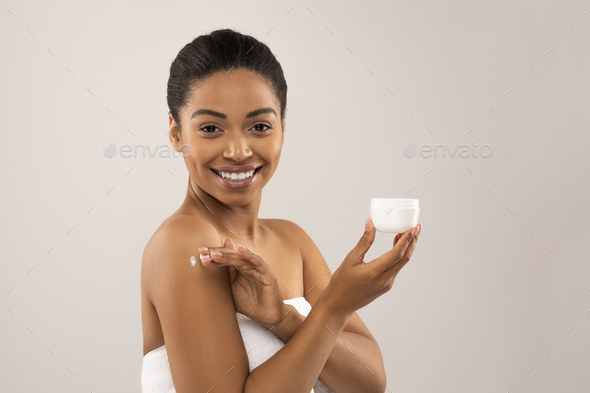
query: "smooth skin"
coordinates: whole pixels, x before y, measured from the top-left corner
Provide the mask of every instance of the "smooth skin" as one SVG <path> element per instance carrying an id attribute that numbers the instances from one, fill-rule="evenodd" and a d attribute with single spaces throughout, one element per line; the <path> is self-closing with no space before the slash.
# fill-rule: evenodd
<path id="1" fill-rule="evenodd" d="M 208 391 L 213 387 L 222 392 L 309 392 L 318 377 L 335 393 L 354 392 L 384 392 L 386 379 L 381 352 L 374 338 L 354 311 L 392 284 L 391 273 L 387 282 L 384 274 L 366 269 L 360 274 L 358 258 L 374 239 L 374 230 L 370 230 L 361 241 L 331 278 L 330 270 L 315 244 L 299 226 L 287 220 L 258 218 L 262 190 L 276 170 L 284 140 L 284 125 L 280 120 L 280 106 L 269 86 L 257 76 L 247 71 L 234 69 L 230 72 L 211 76 L 192 91 L 191 100 L 181 111 L 182 131 L 170 115 L 170 143 L 180 152 L 187 143 L 193 153 L 184 158 L 189 174 L 187 196 L 181 207 L 163 222 L 146 246 L 142 262 L 142 320 L 144 335 L 144 355 L 165 343 L 175 388 L 178 393 Z M 191 256 L 199 255 L 198 247 L 223 247 L 232 244 L 244 244 L 271 269 L 277 285 L 256 300 L 280 307 L 281 312 L 261 317 L 268 322 L 276 321 L 277 315 L 287 315 L 273 331 L 287 344 L 266 362 L 249 373 L 248 359 L 235 315 L 241 301 L 235 302 L 230 282 L 230 266 L 211 269 L 200 263 L 193 267 L 189 261 Z M 229 190 L 220 183 L 209 168 L 220 165 L 262 164 L 263 168 L 252 186 L 242 190 Z M 416 243 L 406 231 L 400 238 L 381 267 L 407 263 Z M 297 312 L 289 312 L 282 300 L 304 295 L 313 308 L 306 319 Z M 194 111 L 203 108 L 226 114 L 224 119 L 207 113 L 192 118 Z M 261 107 L 274 110 L 249 118 L 246 114 Z M 369 283 L 386 283 L 385 287 L 374 287 L 371 293 Z M 235 299 L 246 299 L 246 291 Z M 350 293 L 360 289 L 358 296 Z"/>

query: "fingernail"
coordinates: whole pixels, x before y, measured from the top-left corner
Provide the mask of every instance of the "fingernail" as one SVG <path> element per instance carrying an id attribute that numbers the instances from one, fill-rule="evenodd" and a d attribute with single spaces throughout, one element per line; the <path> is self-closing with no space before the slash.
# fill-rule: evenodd
<path id="1" fill-rule="evenodd" d="M 202 253 L 206 252 L 208 249 L 208 247 L 199 247 L 198 250 Z"/>
<path id="2" fill-rule="evenodd" d="M 238 244 L 237 243 L 238 248 L 239 248 L 245 251 L 249 251 L 248 250 L 244 245 Z"/>
<path id="3" fill-rule="evenodd" d="M 200 257 L 201 261 L 206 262 L 210 262 L 212 261 L 211 257 L 210 257 L 207 255 L 200 255 Z"/>
<path id="4" fill-rule="evenodd" d="M 371 223 L 371 219 L 369 218 L 368 217 L 365 223 L 365 233 L 368 232 L 371 227 L 370 225 Z"/>
<path id="5" fill-rule="evenodd" d="M 419 226 L 418 235 L 420 235 L 422 228 L 422 223 L 420 223 Z"/>
<path id="6" fill-rule="evenodd" d="M 222 256 L 222 253 L 221 252 L 213 251 L 211 252 L 211 256 L 215 256 L 220 257 Z"/>
<path id="7" fill-rule="evenodd" d="M 419 228 L 417 225 L 412 231 L 411 233 L 411 237 L 414 238 Z"/>

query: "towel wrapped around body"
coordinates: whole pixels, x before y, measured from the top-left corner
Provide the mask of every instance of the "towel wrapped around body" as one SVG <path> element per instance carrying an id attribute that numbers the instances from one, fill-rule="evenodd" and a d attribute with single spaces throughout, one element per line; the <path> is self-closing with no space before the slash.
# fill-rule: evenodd
<path id="1" fill-rule="evenodd" d="M 278 336 L 260 325 L 245 315 L 237 312 L 236 316 L 245 347 L 247 351 L 250 372 L 270 358 L 285 345 L 284 341 Z M 165 344 L 146 354 L 143 358 L 141 376 L 142 393 L 176 393 L 173 383 Z M 306 317 L 311 306 L 303 296 L 283 301 L 294 306 L 299 313 Z M 310 393 L 334 393 L 323 384 L 318 378 Z"/>

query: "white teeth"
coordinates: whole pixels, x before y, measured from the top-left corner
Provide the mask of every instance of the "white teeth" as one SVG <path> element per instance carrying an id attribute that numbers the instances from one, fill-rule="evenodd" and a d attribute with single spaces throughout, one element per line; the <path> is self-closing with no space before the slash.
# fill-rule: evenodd
<path id="1" fill-rule="evenodd" d="M 255 171 L 256 170 L 252 170 L 248 172 L 238 173 L 232 173 L 220 172 L 222 177 L 228 179 L 235 181 L 241 181 L 248 178 L 252 176 Z"/>

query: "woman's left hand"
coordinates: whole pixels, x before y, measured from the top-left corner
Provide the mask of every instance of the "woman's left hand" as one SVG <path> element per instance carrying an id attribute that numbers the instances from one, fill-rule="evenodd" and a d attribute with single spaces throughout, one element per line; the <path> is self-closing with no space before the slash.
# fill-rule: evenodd
<path id="1" fill-rule="evenodd" d="M 263 326 L 279 324 L 284 319 L 284 304 L 276 277 L 261 258 L 247 249 L 235 246 L 230 238 L 225 240 L 224 247 L 215 247 L 199 248 L 203 266 L 207 268 L 229 266 L 230 282 L 235 309 Z"/>

